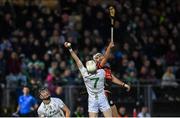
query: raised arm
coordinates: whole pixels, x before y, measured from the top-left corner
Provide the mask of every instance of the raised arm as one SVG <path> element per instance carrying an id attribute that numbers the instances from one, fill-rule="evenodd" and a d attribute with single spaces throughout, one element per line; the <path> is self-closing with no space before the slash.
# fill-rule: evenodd
<path id="1" fill-rule="evenodd" d="M 126 91 L 130 91 L 131 87 L 127 84 L 126 84 L 117 78 L 112 74 L 112 82 L 120 86 L 120 87 L 124 87 L 128 90 Z"/>
<path id="2" fill-rule="evenodd" d="M 108 59 L 110 55 L 111 48 L 114 47 L 114 42 L 111 41 L 108 46 L 104 55 L 104 57 L 100 64 L 101 67 L 102 65 L 102 67 L 106 64 Z"/>
<path id="3" fill-rule="evenodd" d="M 78 68 L 82 68 L 84 66 L 79 58 L 75 53 L 71 47 L 71 43 L 67 42 L 65 42 L 64 45 L 67 49 L 68 48 L 69 51 L 72 57 L 75 61 L 78 67 Z"/>

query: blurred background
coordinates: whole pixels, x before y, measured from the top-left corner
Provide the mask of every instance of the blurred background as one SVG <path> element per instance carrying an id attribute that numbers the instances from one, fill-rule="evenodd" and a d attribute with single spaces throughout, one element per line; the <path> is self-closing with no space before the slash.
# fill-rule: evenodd
<path id="1" fill-rule="evenodd" d="M 113 73 L 121 80 L 131 85 L 133 89 L 129 93 L 113 84 L 113 98 L 119 110 L 119 114 L 123 116 L 131 116 L 143 112 L 147 112 L 152 116 L 180 116 L 180 56 L 178 52 L 180 52 L 180 0 L 0 0 L 0 116 L 12 116 L 12 113 L 16 112 L 19 97 L 24 93 L 23 87 L 28 85 L 30 94 L 35 98 L 38 104 L 41 102 L 38 98 L 37 93 L 39 87 L 44 86 L 48 87 L 51 92 L 52 96 L 61 98 L 71 110 L 72 116 L 77 116 L 77 113 L 83 116 L 87 116 L 87 96 L 84 85 L 79 72 L 67 49 L 64 48 L 63 43 L 67 41 L 71 42 L 73 47 L 83 61 L 91 59 L 93 54 L 104 51 L 110 39 L 110 19 L 107 9 L 109 5 L 114 5 L 116 9 L 115 23 L 114 28 L 114 35 L 115 47 L 112 51 L 109 61 Z"/>

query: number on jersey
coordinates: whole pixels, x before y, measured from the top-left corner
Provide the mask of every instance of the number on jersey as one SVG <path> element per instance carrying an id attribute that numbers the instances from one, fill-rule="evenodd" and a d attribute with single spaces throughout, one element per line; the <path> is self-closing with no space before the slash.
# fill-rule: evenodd
<path id="1" fill-rule="evenodd" d="M 100 78 L 90 78 L 90 80 L 94 80 L 95 81 L 94 86 L 95 89 L 97 87 L 97 83 L 99 79 Z"/>

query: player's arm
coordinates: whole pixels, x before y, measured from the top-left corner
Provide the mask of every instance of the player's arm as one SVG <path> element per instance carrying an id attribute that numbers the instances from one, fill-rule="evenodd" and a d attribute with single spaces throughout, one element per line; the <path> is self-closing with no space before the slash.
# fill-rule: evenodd
<path id="1" fill-rule="evenodd" d="M 37 111 L 39 117 L 45 117 L 44 113 L 39 109 Z"/>
<path id="2" fill-rule="evenodd" d="M 63 112 L 64 110 L 65 116 L 66 117 L 70 117 L 70 111 L 68 107 L 64 104 L 62 108 Z"/>
<path id="3" fill-rule="evenodd" d="M 70 53 L 72 57 L 75 61 L 79 69 L 80 68 L 84 67 L 84 66 L 79 58 L 75 53 L 71 47 L 71 44 L 67 42 L 65 42 L 64 45 L 67 49 L 68 48 Z"/>
<path id="4" fill-rule="evenodd" d="M 108 46 L 104 55 L 104 57 L 100 64 L 101 68 L 102 67 L 106 64 L 109 57 L 110 56 L 111 48 L 114 47 L 114 42 L 111 41 Z"/>
<path id="5" fill-rule="evenodd" d="M 124 87 L 128 90 L 126 91 L 130 91 L 130 86 L 126 84 L 117 78 L 112 74 L 112 82 L 122 87 Z"/>

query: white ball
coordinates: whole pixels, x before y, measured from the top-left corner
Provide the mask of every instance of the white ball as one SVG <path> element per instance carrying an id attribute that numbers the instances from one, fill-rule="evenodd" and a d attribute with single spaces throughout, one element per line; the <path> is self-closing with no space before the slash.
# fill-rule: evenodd
<path id="1" fill-rule="evenodd" d="M 71 45 L 71 43 L 67 43 L 67 46 L 70 47 Z"/>

